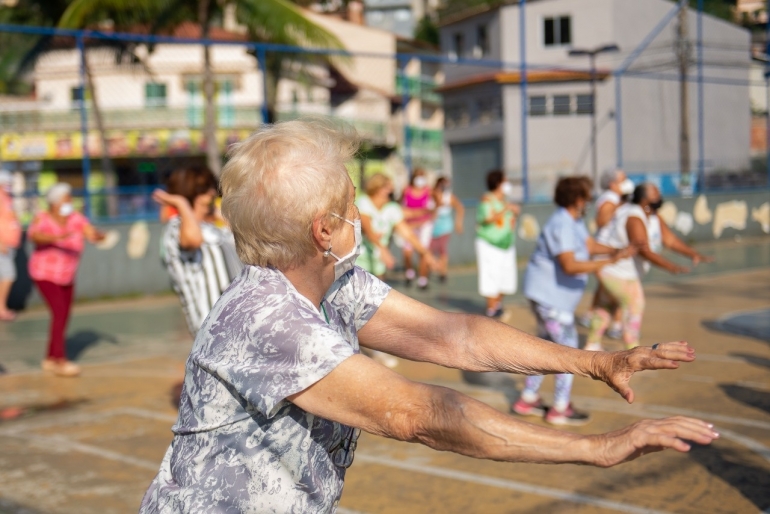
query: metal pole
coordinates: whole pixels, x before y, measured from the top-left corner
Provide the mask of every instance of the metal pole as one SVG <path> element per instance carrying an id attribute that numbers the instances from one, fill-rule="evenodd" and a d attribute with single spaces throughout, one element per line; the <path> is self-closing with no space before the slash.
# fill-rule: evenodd
<path id="1" fill-rule="evenodd" d="M 617 72 L 614 76 L 615 80 L 615 117 L 616 139 L 616 158 L 617 168 L 623 168 L 623 152 L 622 129 L 622 109 L 621 86 L 621 74 Z"/>
<path id="2" fill-rule="evenodd" d="M 89 186 L 91 170 L 91 165 L 88 144 L 88 121 L 86 99 L 86 87 L 87 83 L 86 70 L 86 56 L 83 33 L 79 33 L 76 38 L 77 46 L 80 53 L 80 81 L 81 99 L 80 109 L 81 125 L 82 147 L 82 173 L 84 185 L 84 191 L 83 195 L 84 205 L 84 212 L 87 217 L 91 217 L 91 206 Z M 101 150 L 106 153 L 106 147 Z"/>
<path id="3" fill-rule="evenodd" d="M 596 54 L 594 53 L 589 54 L 590 62 L 590 82 L 592 103 L 591 124 L 591 148 L 592 170 L 592 177 L 594 188 L 598 190 L 598 175 L 597 142 L 597 133 L 596 112 L 597 108 L 596 103 L 596 69 L 595 64 Z"/>
<path id="4" fill-rule="evenodd" d="M 408 179 L 411 180 L 412 174 L 411 137 L 411 133 L 409 125 L 408 106 L 410 100 L 409 85 L 406 73 L 406 69 L 408 64 L 408 59 L 399 60 L 399 66 L 401 75 L 402 93 L 402 116 L 404 143 L 403 150 L 404 158 L 404 162 L 408 175 Z"/>
<path id="5" fill-rule="evenodd" d="M 264 46 L 258 46 L 258 62 L 262 78 L 263 100 L 261 110 L 262 124 L 268 123 L 269 116 L 268 107 L 268 88 L 266 62 L 266 51 Z"/>
<path id="6" fill-rule="evenodd" d="M 528 83 L 526 59 L 525 15 L 525 0 L 519 0 L 520 63 L 521 101 L 521 164 L 522 168 L 521 173 L 523 196 L 524 201 L 527 202 L 529 198 L 528 155 L 528 141 L 527 134 L 528 102 L 527 87 Z"/>
<path id="7" fill-rule="evenodd" d="M 687 5 L 683 4 L 678 16 L 677 37 L 678 63 L 680 80 L 679 85 L 680 107 L 680 132 L 679 136 L 680 168 L 680 190 L 684 193 L 692 192 L 691 185 L 689 111 L 689 85 L 687 81 L 690 55 L 689 48 L 687 17 Z"/>
<path id="8" fill-rule="evenodd" d="M 704 0 L 698 0 L 697 5 L 697 63 L 698 97 L 698 177 L 696 187 L 698 191 L 702 191 L 705 184 L 705 140 L 704 117 L 704 106 L 703 47 L 703 14 Z"/>

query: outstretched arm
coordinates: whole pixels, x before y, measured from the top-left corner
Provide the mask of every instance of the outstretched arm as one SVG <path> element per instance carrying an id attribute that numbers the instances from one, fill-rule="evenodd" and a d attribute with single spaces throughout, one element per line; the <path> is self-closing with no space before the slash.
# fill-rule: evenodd
<path id="1" fill-rule="evenodd" d="M 645 259 L 654 265 L 672 273 L 678 273 L 689 272 L 688 268 L 678 265 L 655 252 L 650 247 L 646 229 L 642 220 L 635 217 L 630 217 L 627 221 L 626 227 L 630 245 L 638 248 L 638 254 Z"/>
<path id="2" fill-rule="evenodd" d="M 695 265 L 701 262 L 713 262 L 713 257 L 705 256 L 701 254 L 691 247 L 679 239 L 667 225 L 662 218 L 659 217 L 663 245 L 667 248 L 691 259 Z"/>
<path id="3" fill-rule="evenodd" d="M 707 423 L 696 419 L 680 417 L 660 420 L 645 420 L 620 430 L 601 435 L 583 436 L 530 424 L 499 412 L 483 403 L 450 389 L 411 382 L 362 355 L 354 355 L 343 362 L 329 374 L 305 390 L 288 398 L 296 405 L 317 416 L 359 428 L 373 434 L 410 442 L 418 442 L 438 450 L 451 451 L 472 457 L 511 462 L 562 463 L 579 463 L 607 467 L 636 458 L 643 454 L 670 448 L 686 452 L 691 447 L 685 440 L 707 445 L 718 436 Z"/>
<path id="4" fill-rule="evenodd" d="M 442 312 L 392 290 L 374 315 L 358 333 L 360 343 L 364 346 L 411 360 L 435 363 L 447 367 L 479 372 L 498 371 L 529 375 L 567 373 L 594 378 L 605 382 L 631 403 L 635 397 L 628 383 L 635 372 L 652 369 L 677 369 L 680 361 L 689 362 L 695 359 L 694 350 L 685 343 L 678 342 L 661 344 L 657 349 L 641 347 L 621 352 L 591 352 L 570 348 L 543 340 L 492 319 L 480 316 Z"/>

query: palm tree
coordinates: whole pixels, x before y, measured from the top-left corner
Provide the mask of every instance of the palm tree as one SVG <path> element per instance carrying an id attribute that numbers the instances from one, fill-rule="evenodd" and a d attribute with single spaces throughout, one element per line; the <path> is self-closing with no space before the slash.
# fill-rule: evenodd
<path id="1" fill-rule="evenodd" d="M 342 43 L 333 35 L 307 18 L 299 8 L 288 0 L 160 0 L 72 0 L 60 21 L 59 27 L 81 27 L 98 12 L 120 12 L 142 17 L 149 21 L 153 32 L 167 30 L 187 21 L 193 21 L 201 27 L 201 38 L 208 39 L 216 21 L 223 18 L 225 9 L 234 9 L 236 21 L 247 28 L 249 35 L 254 41 L 301 46 L 308 46 L 343 49 Z M 221 153 L 216 140 L 215 87 L 209 45 L 203 45 L 203 91 L 205 108 L 204 119 L 204 136 L 206 143 L 207 164 L 217 175 L 221 168 Z M 268 94 L 266 100 L 269 114 L 267 122 L 272 121 L 275 112 L 277 85 L 282 73 L 282 63 L 279 55 L 273 54 L 266 59 Z"/>

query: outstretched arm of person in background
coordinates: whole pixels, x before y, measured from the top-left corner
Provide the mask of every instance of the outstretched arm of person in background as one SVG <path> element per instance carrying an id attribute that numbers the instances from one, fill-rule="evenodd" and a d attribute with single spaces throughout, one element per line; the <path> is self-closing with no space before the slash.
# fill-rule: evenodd
<path id="1" fill-rule="evenodd" d="M 95 243 L 105 240 L 105 234 L 97 229 L 89 223 L 83 227 L 83 233 L 86 239 L 91 243 Z"/>
<path id="2" fill-rule="evenodd" d="M 616 249 L 599 245 L 604 248 L 597 249 L 601 252 L 605 252 L 610 255 L 609 259 L 600 260 L 580 261 L 576 260 L 573 252 L 565 252 L 557 255 L 557 259 L 564 272 L 569 275 L 575 275 L 585 273 L 593 273 L 598 271 L 605 266 L 636 254 L 636 248 L 630 247 L 620 249 Z M 591 245 L 589 245 L 589 252 L 593 255 L 598 253 L 591 251 Z"/>
<path id="3" fill-rule="evenodd" d="M 489 318 L 481 316 L 443 312 L 426 305 L 392 289 L 374 315 L 358 333 L 361 345 L 414 361 L 429 362 L 447 367 L 478 372 L 508 372 L 528 375 L 566 373 L 593 378 L 605 382 L 629 402 L 633 402 L 634 394 L 628 383 L 635 372 L 646 370 L 665 369 L 677 369 L 680 362 L 689 362 L 695 359 L 694 350 L 683 342 L 662 343 L 655 349 L 644 347 L 618 352 L 587 352 L 546 341 Z"/>
<path id="4" fill-rule="evenodd" d="M 195 250 L 201 247 L 203 243 L 203 237 L 201 227 L 187 199 L 179 195 L 172 195 L 160 189 L 156 189 L 152 195 L 153 199 L 160 205 L 166 205 L 174 207 L 177 211 L 181 221 L 179 239 L 179 244 L 182 249 L 189 250 Z"/>
<path id="5" fill-rule="evenodd" d="M 693 248 L 683 242 L 674 234 L 663 220 L 659 217 L 661 229 L 663 246 L 667 248 L 691 259 L 694 265 L 704 262 L 709 263 L 714 261 L 714 257 L 702 255 Z"/>
<path id="6" fill-rule="evenodd" d="M 636 217 L 629 217 L 627 221 L 626 227 L 630 245 L 638 248 L 638 254 L 645 259 L 656 266 L 676 274 L 690 272 L 689 268 L 677 265 L 654 251 L 650 248 L 646 229 L 643 221 Z"/>
<path id="7" fill-rule="evenodd" d="M 644 454 L 670 448 L 686 453 L 690 448 L 688 441 L 709 445 L 718 436 L 711 425 L 697 419 L 681 417 L 641 421 L 622 429 L 599 435 L 580 435 L 556 430 L 524 422 L 502 413 L 479 401 L 447 388 L 411 382 L 363 355 L 354 355 L 345 360 L 326 376 L 300 393 L 290 396 L 289 400 L 302 409 L 317 416 L 361 429 L 370 433 L 403 441 L 417 442 L 441 451 L 451 451 L 471 457 L 511 462 L 556 463 L 576 463 L 607 467 L 636 458 Z"/>

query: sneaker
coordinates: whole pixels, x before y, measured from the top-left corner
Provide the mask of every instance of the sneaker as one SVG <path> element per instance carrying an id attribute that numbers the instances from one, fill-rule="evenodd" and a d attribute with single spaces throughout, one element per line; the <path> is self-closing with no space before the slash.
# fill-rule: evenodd
<path id="1" fill-rule="evenodd" d="M 447 275 L 439 275 L 439 282 L 443 284 L 446 283 L 447 279 Z"/>
<path id="2" fill-rule="evenodd" d="M 417 283 L 418 289 L 423 290 L 427 290 L 428 288 L 428 278 L 426 277 L 419 277 L 417 281 Z"/>
<path id="3" fill-rule="evenodd" d="M 599 343 L 588 343 L 584 348 L 585 351 L 604 351 L 602 345 Z"/>
<path id="4" fill-rule="evenodd" d="M 543 405 L 540 399 L 533 403 L 527 402 L 520 397 L 511 407 L 511 411 L 522 416 L 541 416 L 545 413 L 546 409 Z"/>
<path id="5" fill-rule="evenodd" d="M 415 270 L 410 268 L 405 271 L 405 283 L 407 287 L 410 287 L 416 276 Z"/>
<path id="6" fill-rule="evenodd" d="M 576 323 L 580 326 L 586 328 L 590 328 L 591 322 L 593 317 L 590 313 L 586 313 L 586 314 L 576 317 Z"/>
<path id="7" fill-rule="evenodd" d="M 574 410 L 571 402 L 565 411 L 561 412 L 552 407 L 548 409 L 545 417 L 545 421 L 550 424 L 557 425 L 566 425 L 579 426 L 588 423 L 590 419 L 590 414 L 585 413 Z"/>

